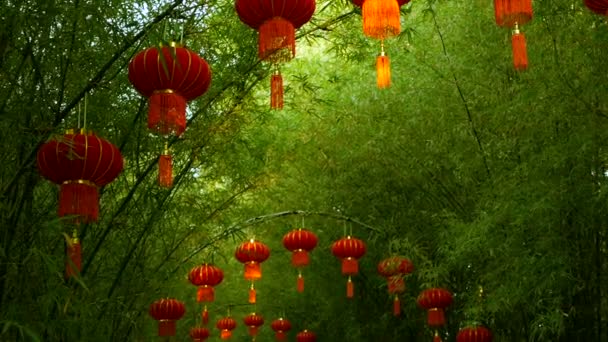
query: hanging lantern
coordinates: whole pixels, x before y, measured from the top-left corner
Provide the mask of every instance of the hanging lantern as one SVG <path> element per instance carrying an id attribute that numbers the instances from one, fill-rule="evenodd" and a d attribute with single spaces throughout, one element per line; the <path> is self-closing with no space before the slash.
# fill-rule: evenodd
<path id="1" fill-rule="evenodd" d="M 419 306 L 428 310 L 427 323 L 431 328 L 437 329 L 445 324 L 445 316 L 444 309 L 451 305 L 453 300 L 452 294 L 448 290 L 440 288 L 432 288 L 424 290 L 418 297 L 417 302 Z M 441 340 L 436 329 L 434 340 L 436 342 L 440 342 Z"/>
<path id="2" fill-rule="evenodd" d="M 366 245 L 362 240 L 348 236 L 339 240 L 338 240 L 333 243 L 331 249 L 333 255 L 341 259 L 341 266 L 342 274 L 348 276 L 347 285 L 347 297 L 351 299 L 354 295 L 354 287 L 351 276 L 358 274 L 358 259 L 364 255 L 366 251 Z"/>
<path id="3" fill-rule="evenodd" d="M 310 20 L 315 10 L 315 0 L 236 0 L 235 5 L 236 11 L 242 22 L 259 32 L 258 43 L 258 53 L 260 59 L 270 62 L 276 66 L 276 70 L 271 79 L 271 108 L 280 110 L 283 106 L 283 81 L 277 64 L 290 61 L 295 55 L 295 31 Z"/>
<path id="4" fill-rule="evenodd" d="M 244 278 L 251 281 L 251 287 L 249 293 L 249 303 L 256 303 L 256 293 L 254 285 L 254 281 L 261 279 L 262 275 L 261 267 L 261 263 L 268 259 L 270 252 L 268 246 L 258 241 L 251 239 L 251 240 L 243 243 L 237 247 L 235 254 L 236 259 L 240 262 L 244 264 Z"/>
<path id="5" fill-rule="evenodd" d="M 223 271 L 220 268 L 210 264 L 205 263 L 193 268 L 188 275 L 189 280 L 193 285 L 198 286 L 197 297 L 197 302 L 214 302 L 214 286 L 216 286 L 222 282 L 224 277 Z M 202 314 L 202 320 L 204 324 L 208 324 L 208 312 L 205 304 Z"/>
<path id="6" fill-rule="evenodd" d="M 37 154 L 37 163 L 40 174 L 45 178 L 59 185 L 58 217 L 74 217 L 71 221 L 75 224 L 97 222 L 99 217 L 99 198 L 98 189 L 112 182 L 122 172 L 124 164 L 122 156 L 118 148 L 106 140 L 82 129 L 77 133 L 70 129 L 63 135 L 52 139 L 41 146 Z M 81 248 L 76 227 L 71 237 L 66 242 L 66 264 L 65 275 L 67 279 L 81 271 Z"/>
<path id="7" fill-rule="evenodd" d="M 206 61 L 194 52 L 174 42 L 169 46 L 151 47 L 139 53 L 129 62 L 129 80 L 138 92 L 149 99 L 148 128 L 158 134 L 165 136 L 171 135 L 180 136 L 186 128 L 186 103 L 202 95 L 208 90 L 211 80 L 211 72 Z M 164 187 L 171 187 L 173 182 L 172 169 L 172 159 L 166 144 L 165 149 L 159 159 L 159 184 Z"/>
<path id="8" fill-rule="evenodd" d="M 263 325 L 264 324 L 264 320 L 262 316 L 255 313 L 248 314 L 250 315 L 245 316 L 243 320 L 245 325 L 248 327 L 248 334 L 254 338 L 257 336 L 259 327 Z"/>
<path id="9" fill-rule="evenodd" d="M 158 335 L 162 337 L 170 336 L 174 336 L 176 332 L 176 321 L 182 318 L 185 313 L 185 306 L 181 301 L 171 298 L 164 298 L 166 299 L 161 299 L 152 303 L 149 309 L 149 313 L 154 319 L 159 321 L 158 326 Z"/>
<path id="10" fill-rule="evenodd" d="M 303 330 L 296 335 L 296 341 L 299 342 L 316 342 L 316 335 L 312 332 L 307 330 Z"/>
<path id="11" fill-rule="evenodd" d="M 472 327 L 467 327 L 460 330 L 455 341 L 460 342 L 492 342 L 492 335 L 489 329 L 482 326 L 476 326 Z"/>
<path id="12" fill-rule="evenodd" d="M 203 327 L 195 327 L 191 329 L 189 334 L 193 342 L 204 342 L 210 335 L 210 333 L 208 329 Z"/>
<path id="13" fill-rule="evenodd" d="M 317 236 L 311 231 L 304 229 L 298 229 L 288 232 L 283 238 L 283 244 L 286 249 L 292 252 L 292 265 L 298 269 L 297 288 L 298 292 L 304 292 L 304 279 L 301 272 L 301 268 L 307 266 L 310 262 L 309 252 L 315 248 L 318 242 Z"/>
<path id="14" fill-rule="evenodd" d="M 275 337 L 277 341 L 286 341 L 287 339 L 287 332 L 291 329 L 291 325 L 290 321 L 281 317 L 275 320 L 271 323 L 271 327 L 274 332 L 275 330 Z"/>
<path id="15" fill-rule="evenodd" d="M 407 258 L 399 256 L 393 256 L 379 262 L 377 269 L 380 275 L 387 278 L 388 292 L 390 295 L 394 295 L 393 309 L 393 313 L 395 316 L 399 316 L 401 311 L 399 296 L 400 294 L 406 291 L 404 277 L 408 274 L 412 273 L 414 269 L 413 263 Z"/>
<path id="16" fill-rule="evenodd" d="M 232 330 L 236 329 L 237 323 L 233 318 L 229 316 L 221 319 L 217 322 L 216 326 L 220 331 L 220 337 L 222 340 L 226 340 L 230 339 L 232 335 Z"/>
<path id="17" fill-rule="evenodd" d="M 507 27 L 512 29 L 512 41 L 513 63 L 515 70 L 524 70 L 528 68 L 528 63 L 526 43 L 524 34 L 520 31 L 520 27 L 526 24 L 532 19 L 533 15 L 532 0 L 494 0 L 495 12 L 495 17 L 497 25 L 503 27 Z"/>
<path id="18" fill-rule="evenodd" d="M 586 6 L 587 7 L 594 12 L 601 15 L 606 16 L 608 15 L 608 0 L 585 0 L 584 2 Z"/>

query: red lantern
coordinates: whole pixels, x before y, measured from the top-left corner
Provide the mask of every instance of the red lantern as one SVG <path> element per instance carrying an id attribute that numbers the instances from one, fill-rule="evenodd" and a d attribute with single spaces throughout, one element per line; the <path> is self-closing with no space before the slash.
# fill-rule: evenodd
<path id="1" fill-rule="evenodd" d="M 174 336 L 176 332 L 176 321 L 182 318 L 185 313 L 185 306 L 181 301 L 171 298 L 167 298 L 165 299 L 161 299 L 151 304 L 149 309 L 149 313 L 154 319 L 159 321 L 158 326 L 158 335 L 162 337 L 169 336 Z"/>
<path id="2" fill-rule="evenodd" d="M 351 299 L 354 295 L 354 286 L 352 282 L 351 276 L 358 274 L 358 259 L 364 255 L 366 251 L 366 245 L 362 240 L 348 236 L 334 242 L 331 247 L 333 255 L 341 259 L 342 267 L 342 275 L 348 275 L 347 288 L 347 297 Z"/>
<path id="3" fill-rule="evenodd" d="M 223 340 L 227 340 L 231 338 L 232 334 L 232 330 L 234 330 L 235 329 L 237 325 L 236 320 L 229 316 L 221 319 L 217 322 L 216 326 L 220 331 L 220 338 Z"/>
<path id="4" fill-rule="evenodd" d="M 307 330 L 303 330 L 296 335 L 296 341 L 299 342 L 316 342 L 316 335 L 312 332 Z"/>
<path id="5" fill-rule="evenodd" d="M 596 13 L 601 15 L 606 16 L 608 15 L 608 0 L 585 0 L 585 5 L 591 10 Z"/>
<path id="6" fill-rule="evenodd" d="M 248 328 L 249 335 L 253 337 L 257 336 L 259 327 L 263 325 L 264 321 L 263 317 L 255 313 L 251 313 L 243 318 L 244 323 Z"/>
<path id="7" fill-rule="evenodd" d="M 204 342 L 210 335 L 210 333 L 208 329 L 203 327 L 195 327 L 190 329 L 190 336 L 193 341 L 194 342 Z"/>
<path id="8" fill-rule="evenodd" d="M 427 323 L 431 328 L 437 328 L 445 325 L 445 318 L 444 309 L 451 305 L 453 300 L 452 294 L 448 290 L 440 288 L 432 288 L 424 290 L 418 297 L 417 300 L 418 305 L 428 310 Z M 441 341 L 436 331 L 435 336 L 435 342 Z"/>
<path id="9" fill-rule="evenodd" d="M 388 290 L 389 294 L 394 295 L 393 312 L 394 316 L 399 316 L 401 311 L 399 296 L 397 296 L 405 291 L 405 285 L 404 276 L 413 272 L 414 268 L 413 264 L 409 259 L 399 256 L 394 256 L 383 260 L 379 263 L 377 267 L 379 274 L 386 278 L 388 283 Z"/>
<path id="10" fill-rule="evenodd" d="M 275 337 L 277 341 L 284 341 L 288 340 L 286 335 L 289 330 L 291 330 L 291 325 L 290 321 L 281 317 L 275 320 L 271 323 L 271 327 L 275 332 Z"/>
<path id="11" fill-rule="evenodd" d="M 188 275 L 189 280 L 193 285 L 198 286 L 197 297 L 197 302 L 210 302 L 214 301 L 214 286 L 216 286 L 222 282 L 224 277 L 223 272 L 220 268 L 210 264 L 205 263 L 193 268 Z M 208 313 L 207 308 L 205 305 L 202 315 L 202 320 L 204 324 L 208 324 Z"/>
<path id="12" fill-rule="evenodd" d="M 63 135 L 52 139 L 41 146 L 37 154 L 37 160 L 38 168 L 42 176 L 54 183 L 60 185 L 59 194 L 58 217 L 74 216 L 73 222 L 77 224 L 94 222 L 98 221 L 99 213 L 99 200 L 98 189 L 110 183 L 122 172 L 124 163 L 119 149 L 108 141 L 99 137 L 94 134 L 83 129 L 79 133 L 69 130 Z M 73 235 L 67 242 L 66 255 L 67 253 L 65 274 L 66 278 L 81 271 L 81 248 L 76 229 L 74 229 Z"/>
<path id="13" fill-rule="evenodd" d="M 259 241 L 251 240 L 243 243 L 237 247 L 235 254 L 236 259 L 240 262 L 244 264 L 244 277 L 252 282 L 249 294 L 249 303 L 256 303 L 256 292 L 254 286 L 254 281 L 262 278 L 261 263 L 268 259 L 270 252 L 269 247 Z"/>
<path id="14" fill-rule="evenodd" d="M 295 55 L 295 29 L 299 28 L 310 20 L 315 10 L 315 0 L 236 0 L 235 6 L 236 11 L 242 22 L 254 29 L 259 31 L 258 47 L 260 59 L 268 61 L 274 64 L 290 61 Z M 282 79 L 278 67 L 271 79 L 271 108 L 278 109 L 283 108 L 283 92 Z"/>
<path id="15" fill-rule="evenodd" d="M 194 52 L 173 42 L 170 46 L 162 46 L 149 48 L 137 54 L 131 61 L 129 65 L 129 80 L 138 92 L 149 99 L 148 128 L 154 132 L 165 136 L 171 134 L 179 136 L 183 133 L 186 127 L 186 103 L 204 94 L 210 86 L 211 78 L 211 73 L 207 62 Z M 172 187 L 172 160 L 166 145 L 165 150 L 159 159 L 159 182 L 161 186 Z"/>
<path id="16" fill-rule="evenodd" d="M 492 342 L 492 335 L 490 330 L 482 326 L 477 326 L 473 327 L 468 327 L 460 330 L 455 341 L 460 342 Z"/>
<path id="17" fill-rule="evenodd" d="M 288 232 L 283 238 L 283 244 L 286 249 L 292 252 L 292 265 L 299 269 L 305 267 L 310 263 L 310 259 L 308 253 L 314 249 L 318 242 L 317 236 L 311 231 L 304 229 L 299 229 Z M 304 279 L 300 269 L 297 280 L 297 288 L 298 292 L 303 292 L 304 288 Z"/>
<path id="18" fill-rule="evenodd" d="M 496 22 L 498 26 L 512 28 L 512 42 L 513 60 L 514 68 L 517 70 L 525 70 L 528 66 L 526 43 L 524 34 L 520 32 L 520 27 L 526 24 L 532 19 L 533 15 L 532 3 L 531 0 L 494 0 Z"/>

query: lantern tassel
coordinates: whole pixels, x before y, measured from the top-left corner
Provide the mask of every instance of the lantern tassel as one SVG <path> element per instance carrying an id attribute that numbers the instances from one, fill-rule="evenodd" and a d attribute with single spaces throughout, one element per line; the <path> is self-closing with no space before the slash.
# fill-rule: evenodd
<path id="1" fill-rule="evenodd" d="M 308 252 L 305 250 L 297 250 L 292 253 L 292 265 L 295 267 L 300 267 L 307 266 L 310 262 L 310 258 Z"/>
<path id="2" fill-rule="evenodd" d="M 202 323 L 205 325 L 207 325 L 209 320 L 209 313 L 206 305 L 205 304 L 202 314 Z"/>
<path id="3" fill-rule="evenodd" d="M 91 182 L 82 180 L 64 182 L 60 187 L 59 198 L 58 216 L 62 217 L 67 216 L 76 215 L 73 221 L 75 223 L 83 223 L 96 222 L 98 219 L 99 213 L 98 190 L 96 185 Z"/>
<path id="4" fill-rule="evenodd" d="M 170 89 L 154 92 L 149 99 L 148 126 L 149 129 L 159 134 L 164 135 L 174 134 L 179 137 L 184 131 L 186 126 L 186 99 L 171 90 Z"/>
<path id="5" fill-rule="evenodd" d="M 159 158 L 159 186 L 166 188 L 171 188 L 173 184 L 172 165 L 172 157 L 168 149 L 167 143 L 165 143 L 165 149 Z"/>
<path id="6" fill-rule="evenodd" d="M 393 315 L 397 317 L 400 316 L 401 312 L 401 307 L 399 297 L 396 295 L 393 302 Z"/>
<path id="7" fill-rule="evenodd" d="M 399 5 L 397 0 L 365 0 L 362 5 L 363 27 L 364 34 L 370 37 L 378 39 L 383 39 L 398 35 L 400 32 L 400 14 Z"/>
<path id="8" fill-rule="evenodd" d="M 342 259 L 342 274 L 345 275 L 353 275 L 358 273 L 358 263 L 357 259 L 352 258 L 348 258 Z"/>
<path id="9" fill-rule="evenodd" d="M 227 340 L 231 338 L 232 334 L 233 333 L 229 330 L 221 330 L 220 334 L 220 338 L 223 340 Z"/>
<path id="10" fill-rule="evenodd" d="M 259 28 L 258 49 L 260 59 L 275 63 L 286 62 L 292 59 L 295 55 L 295 29 L 292 23 L 288 20 L 278 17 L 276 17 L 265 21 Z"/>
<path id="11" fill-rule="evenodd" d="M 439 308 L 432 308 L 428 310 L 427 323 L 428 325 L 432 327 L 436 327 L 445 325 L 445 317 L 443 309 Z"/>
<path id="12" fill-rule="evenodd" d="M 78 238 L 76 229 L 74 229 L 72 238 L 66 238 L 66 251 L 65 274 L 65 280 L 80 273 L 81 269 L 81 259 L 82 261 L 81 252 L 81 245 Z"/>
<path id="13" fill-rule="evenodd" d="M 299 273 L 297 279 L 297 291 L 300 293 L 304 292 L 304 279 L 301 273 Z"/>
<path id="14" fill-rule="evenodd" d="M 176 332 L 176 321 L 172 320 L 160 320 L 158 324 L 158 335 L 162 337 L 171 336 L 175 336 Z"/>
<path id="15" fill-rule="evenodd" d="M 382 49 L 381 53 L 377 58 L 376 68 L 377 74 L 377 87 L 380 89 L 385 89 L 391 86 L 391 82 L 390 59 L 385 53 L 384 49 L 384 45 L 382 43 Z"/>
<path id="16" fill-rule="evenodd" d="M 285 332 L 283 331 L 278 331 L 275 333 L 275 337 L 277 341 L 286 341 L 286 337 L 287 337 Z"/>
<path id="17" fill-rule="evenodd" d="M 250 288 L 249 291 L 249 297 L 248 299 L 249 303 L 254 304 L 256 303 L 256 291 L 254 287 L 254 284 L 252 283 Z"/>
<path id="18" fill-rule="evenodd" d="M 347 298 L 353 298 L 354 296 L 354 284 L 352 281 L 351 277 L 349 275 L 347 282 L 347 289 L 346 294 L 347 292 Z"/>
<path id="19" fill-rule="evenodd" d="M 254 326 L 250 326 L 248 329 L 248 331 L 249 335 L 253 337 L 255 340 L 255 337 L 258 333 L 258 327 Z"/>
<path id="20" fill-rule="evenodd" d="M 528 67 L 528 60 L 527 53 L 526 42 L 524 34 L 520 32 L 516 22 L 513 32 L 512 37 L 513 64 L 516 70 L 526 70 Z"/>
<path id="21" fill-rule="evenodd" d="M 271 77 L 271 109 L 282 109 L 284 105 L 284 97 L 283 80 L 279 70 L 277 69 Z"/>
<path id="22" fill-rule="evenodd" d="M 205 285 L 206 286 L 201 286 L 198 288 L 197 295 L 197 302 L 213 302 L 214 300 L 214 291 L 213 287 Z"/>
<path id="23" fill-rule="evenodd" d="M 261 279 L 262 273 L 260 264 L 256 262 L 249 262 L 244 265 L 244 278 L 248 280 L 257 280 Z"/>

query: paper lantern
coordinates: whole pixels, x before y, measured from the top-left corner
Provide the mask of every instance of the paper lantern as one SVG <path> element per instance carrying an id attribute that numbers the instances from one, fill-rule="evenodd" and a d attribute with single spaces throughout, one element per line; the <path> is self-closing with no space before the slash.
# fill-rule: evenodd
<path id="1" fill-rule="evenodd" d="M 165 136 L 171 135 L 180 136 L 186 128 L 186 103 L 202 95 L 208 90 L 211 80 L 211 72 L 206 61 L 194 52 L 176 43 L 169 46 L 151 47 L 139 53 L 130 61 L 128 76 L 131 83 L 138 92 L 148 99 L 149 108 L 148 115 L 148 128 L 158 134 Z M 172 169 L 172 159 L 166 144 L 165 149 L 159 159 L 159 184 L 164 187 L 171 187 L 173 182 Z"/>
<path id="2" fill-rule="evenodd" d="M 264 324 L 264 320 L 262 316 L 255 313 L 252 313 L 246 316 L 245 316 L 243 320 L 245 325 L 248 327 L 248 331 L 249 335 L 253 337 L 257 336 L 259 327 L 263 325 Z"/>
<path id="3" fill-rule="evenodd" d="M 427 319 L 428 326 L 436 329 L 446 324 L 444 310 L 452 304 L 453 299 L 452 295 L 448 290 L 441 288 L 431 288 L 425 290 L 420 293 L 417 299 L 417 302 L 419 306 L 428 310 Z M 439 342 L 441 341 L 436 330 L 434 342 Z"/>
<path id="4" fill-rule="evenodd" d="M 316 335 L 312 332 L 308 330 L 303 330 L 296 335 L 296 341 L 299 342 L 316 342 Z"/>
<path id="5" fill-rule="evenodd" d="M 286 249 L 292 252 L 292 265 L 298 269 L 297 288 L 298 292 L 303 292 L 304 288 L 304 279 L 301 272 L 301 268 L 307 266 L 310 262 L 309 252 L 315 248 L 318 242 L 318 237 L 312 232 L 305 229 L 298 229 L 288 232 L 283 238 L 283 244 Z"/>
<path id="6" fill-rule="evenodd" d="M 460 342 L 492 342 L 492 335 L 489 329 L 482 326 L 476 326 L 472 327 L 467 327 L 460 330 L 455 341 Z"/>
<path id="7" fill-rule="evenodd" d="M 514 68 L 517 70 L 523 70 L 527 69 L 528 65 L 526 42 L 524 34 L 520 31 L 520 27 L 526 24 L 532 19 L 533 15 L 532 0 L 494 0 L 495 12 L 495 19 L 498 26 L 512 28 L 512 40 L 513 62 Z"/>
<path id="8" fill-rule="evenodd" d="M 118 148 L 108 141 L 82 129 L 77 133 L 73 130 L 68 130 L 65 134 L 53 138 L 41 146 L 37 153 L 37 163 L 40 174 L 45 178 L 54 183 L 59 185 L 58 216 L 63 217 L 72 217 L 71 222 L 75 224 L 97 222 L 99 217 L 99 198 L 98 189 L 112 182 L 122 172 L 124 164 L 122 156 Z M 75 227 L 72 236 L 68 239 L 66 249 L 66 266 L 65 273 L 66 279 L 81 271 L 81 248 L 76 228 Z"/>
<path id="9" fill-rule="evenodd" d="M 274 63 L 276 68 L 271 78 L 271 108 L 279 109 L 283 107 L 283 84 L 282 77 L 278 68 L 278 63 L 284 63 L 295 57 L 295 31 L 310 20 L 315 10 L 316 5 L 315 0 L 236 0 L 235 5 L 236 11 L 242 22 L 259 32 L 258 43 L 259 59 Z"/>
<path id="10" fill-rule="evenodd" d="M 158 335 L 162 337 L 170 336 L 174 336 L 176 332 L 176 321 L 182 318 L 185 313 L 185 307 L 182 302 L 173 298 L 164 298 L 166 299 L 161 299 L 152 303 L 149 309 L 149 314 L 156 320 L 158 320 Z"/>
<path id="11" fill-rule="evenodd" d="M 287 333 L 292 327 L 290 321 L 281 317 L 275 320 L 271 323 L 271 327 L 274 332 L 275 330 L 275 337 L 277 341 L 286 341 L 287 339 Z"/>
<path id="12" fill-rule="evenodd" d="M 587 8 L 588 8 L 594 12 L 601 15 L 606 16 L 608 15 L 608 0 L 584 0 L 584 2 Z"/>
<path id="13" fill-rule="evenodd" d="M 348 236 L 334 242 L 331 248 L 332 254 L 341 260 L 341 266 L 342 274 L 348 276 L 347 285 L 347 297 L 351 299 L 354 295 L 354 287 L 351 276 L 358 274 L 358 260 L 366 253 L 366 245 L 362 240 Z"/>
<path id="14" fill-rule="evenodd" d="M 261 263 L 268 259 L 270 252 L 268 246 L 258 241 L 252 239 L 249 241 L 245 242 L 238 246 L 235 252 L 235 256 L 238 261 L 244 264 L 244 278 L 251 281 L 251 285 L 249 293 L 249 303 L 256 303 L 256 293 L 254 285 L 254 281 L 259 280 L 262 276 Z"/>
<path id="15" fill-rule="evenodd" d="M 393 256 L 380 261 L 377 267 L 378 273 L 387 279 L 388 291 L 389 294 L 394 295 L 393 308 L 393 313 L 395 316 L 399 316 L 401 311 L 399 295 L 405 291 L 405 284 L 404 277 L 408 274 L 412 273 L 414 269 L 413 263 L 409 259 L 399 256 Z"/>
<path id="16" fill-rule="evenodd" d="M 188 277 L 189 281 L 194 285 L 198 287 L 197 296 L 197 302 L 214 302 L 214 286 L 218 285 L 223 281 L 224 275 L 222 270 L 218 267 L 211 264 L 205 263 L 196 267 L 195 267 L 189 272 Z M 208 315 L 207 307 L 205 304 L 202 314 L 202 320 L 204 324 L 208 323 L 209 316 Z"/>
<path id="17" fill-rule="evenodd" d="M 210 335 L 210 333 L 208 329 L 203 327 L 195 327 L 191 329 L 189 334 L 193 342 L 204 342 Z"/>
<path id="18" fill-rule="evenodd" d="M 228 316 L 221 319 L 217 322 L 216 326 L 220 331 L 220 337 L 222 340 L 226 340 L 230 339 L 232 335 L 232 331 L 236 328 L 237 324 L 236 320 L 229 316 Z"/>

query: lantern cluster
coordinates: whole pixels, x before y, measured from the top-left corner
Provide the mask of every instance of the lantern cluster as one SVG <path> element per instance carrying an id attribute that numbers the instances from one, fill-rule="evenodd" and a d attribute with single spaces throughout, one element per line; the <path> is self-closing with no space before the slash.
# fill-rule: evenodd
<path id="1" fill-rule="evenodd" d="M 528 65 L 526 42 L 524 34 L 520 31 L 520 27 L 531 21 L 533 15 L 532 0 L 494 0 L 495 18 L 497 26 L 512 28 L 512 41 L 513 65 L 516 70 L 523 70 L 527 69 Z"/>

